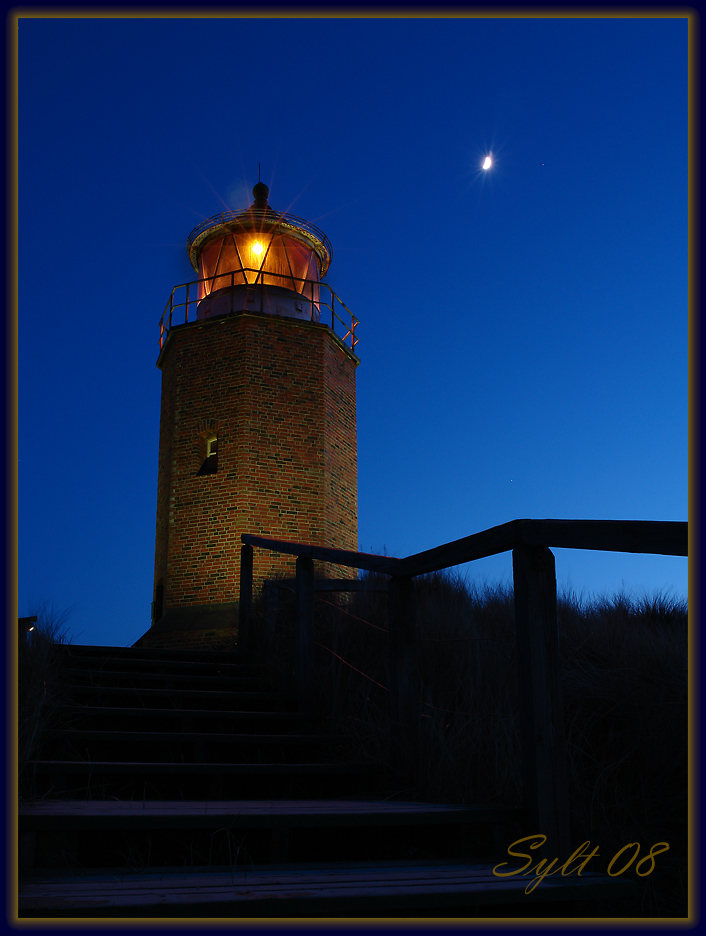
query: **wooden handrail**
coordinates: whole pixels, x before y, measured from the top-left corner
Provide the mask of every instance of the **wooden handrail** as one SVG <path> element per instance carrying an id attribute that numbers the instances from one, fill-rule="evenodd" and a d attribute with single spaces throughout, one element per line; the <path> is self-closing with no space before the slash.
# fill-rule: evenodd
<path id="1" fill-rule="evenodd" d="M 681 556 L 688 556 L 688 523 L 676 521 L 517 519 L 402 559 L 278 540 L 247 534 L 240 536 L 243 543 L 265 549 L 385 574 L 413 577 L 511 550 L 518 546 L 538 546 Z"/>
<path id="2" fill-rule="evenodd" d="M 681 556 L 688 556 L 688 523 L 667 521 L 518 519 L 402 559 L 398 574 L 416 576 L 514 549 L 518 546 L 538 546 Z"/>
<path id="3" fill-rule="evenodd" d="M 392 575 L 397 574 L 397 569 L 401 560 L 395 558 L 306 544 L 281 541 L 249 534 L 241 534 L 241 541 L 245 544 L 309 559 L 329 562 L 339 565 Z"/>
<path id="4" fill-rule="evenodd" d="M 549 547 L 682 556 L 688 556 L 688 522 L 524 519 L 515 520 L 402 559 L 277 540 L 248 534 L 242 534 L 241 583 L 241 625 L 246 633 L 250 625 L 252 584 L 252 546 L 297 556 L 297 663 L 296 668 L 297 690 L 305 707 L 312 708 L 314 559 L 389 575 L 390 690 L 391 746 L 400 765 L 413 761 L 419 725 L 420 708 L 418 642 L 416 630 L 413 577 L 512 550 L 523 773 L 524 803 L 530 831 L 548 836 L 540 855 L 568 852 L 570 840 L 566 761 L 559 657 L 555 561 Z"/>

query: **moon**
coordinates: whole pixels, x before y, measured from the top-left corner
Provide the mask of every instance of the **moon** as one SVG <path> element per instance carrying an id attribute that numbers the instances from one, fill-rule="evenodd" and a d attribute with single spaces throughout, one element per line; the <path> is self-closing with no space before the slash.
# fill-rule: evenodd
<path id="1" fill-rule="evenodd" d="M 492 163 L 492 160 L 490 156 L 486 156 L 483 163 L 482 168 L 482 169 L 487 170 L 491 167 Z"/>

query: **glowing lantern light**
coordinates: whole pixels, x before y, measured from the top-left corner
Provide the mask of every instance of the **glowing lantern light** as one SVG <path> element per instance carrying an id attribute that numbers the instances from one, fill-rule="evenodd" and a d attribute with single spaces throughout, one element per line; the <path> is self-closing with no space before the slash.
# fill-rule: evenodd
<path id="1" fill-rule="evenodd" d="M 249 209 L 224 212 L 203 222 L 188 236 L 187 247 L 192 266 L 199 272 L 197 318 L 204 318 L 236 311 L 258 311 L 319 321 L 319 284 L 331 261 L 332 248 L 326 236 L 311 223 L 284 212 L 274 211 L 268 204 L 269 189 L 262 181 L 253 187 L 254 202 Z"/>

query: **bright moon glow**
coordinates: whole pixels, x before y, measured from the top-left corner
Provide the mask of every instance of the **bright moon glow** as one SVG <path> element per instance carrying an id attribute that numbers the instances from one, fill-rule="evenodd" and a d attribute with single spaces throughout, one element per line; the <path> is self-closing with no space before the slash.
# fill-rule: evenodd
<path id="1" fill-rule="evenodd" d="M 259 255 L 263 252 L 263 247 L 261 243 L 259 242 L 255 242 L 252 248 L 254 254 Z"/>
<path id="2" fill-rule="evenodd" d="M 491 160 L 490 156 L 486 156 L 484 161 L 482 167 L 485 170 L 489 169 L 492 164 L 492 160 Z"/>

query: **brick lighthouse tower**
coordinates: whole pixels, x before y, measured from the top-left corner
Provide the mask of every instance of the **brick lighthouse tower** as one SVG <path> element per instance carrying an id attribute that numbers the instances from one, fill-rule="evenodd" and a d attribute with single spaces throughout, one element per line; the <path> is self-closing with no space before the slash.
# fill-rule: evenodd
<path id="1" fill-rule="evenodd" d="M 357 483 L 355 319 L 322 279 L 331 263 L 332 249 L 327 237 L 311 223 L 268 207 L 269 188 L 261 182 L 253 188 L 254 204 L 242 212 L 227 211 L 202 223 L 188 236 L 187 249 L 199 281 L 174 288 L 160 325 L 160 351 L 157 363 L 162 373 L 154 590 L 152 626 L 140 643 L 167 646 L 232 645 L 237 614 L 240 537 L 242 532 L 357 551 Z M 294 576 L 295 557 L 256 550 L 254 583 L 279 575 Z M 336 574 L 322 566 L 316 574 Z"/>

